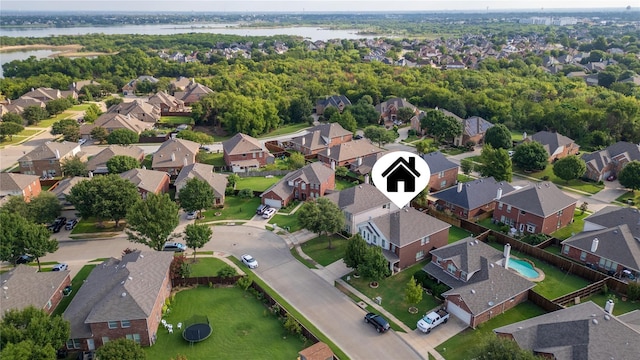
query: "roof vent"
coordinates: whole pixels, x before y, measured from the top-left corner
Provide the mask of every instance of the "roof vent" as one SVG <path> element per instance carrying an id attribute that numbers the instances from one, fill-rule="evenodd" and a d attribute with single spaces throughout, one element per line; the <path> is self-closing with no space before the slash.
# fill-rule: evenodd
<path id="1" fill-rule="evenodd" d="M 476 244 L 478 244 L 478 240 L 476 238 L 473 242 Z"/>
<path id="2" fill-rule="evenodd" d="M 604 317 L 605 320 L 610 320 L 610 317 L 607 313 Z"/>
<path id="3" fill-rule="evenodd" d="M 124 284 L 125 283 L 124 279 L 122 282 L 121 280 L 121 284 Z"/>
<path id="4" fill-rule="evenodd" d="M 125 293 L 124 291 L 121 295 L 121 297 L 126 297 L 127 295 L 126 291 Z"/>
<path id="5" fill-rule="evenodd" d="M 494 266 L 493 262 L 492 264 L 491 262 L 490 267 L 493 268 Z"/>
<path id="6" fill-rule="evenodd" d="M 488 306 L 493 306 L 494 304 L 494 302 L 493 301 L 489 301 L 488 304 Z"/>
<path id="7" fill-rule="evenodd" d="M 593 324 L 597 325 L 598 324 L 598 320 L 596 319 L 592 319 Z"/>
<path id="8" fill-rule="evenodd" d="M 128 280 L 132 280 L 132 277 L 130 276 L 129 275 Z"/>
<path id="9" fill-rule="evenodd" d="M 471 293 L 474 294 L 477 292 L 473 289 L 471 289 Z"/>

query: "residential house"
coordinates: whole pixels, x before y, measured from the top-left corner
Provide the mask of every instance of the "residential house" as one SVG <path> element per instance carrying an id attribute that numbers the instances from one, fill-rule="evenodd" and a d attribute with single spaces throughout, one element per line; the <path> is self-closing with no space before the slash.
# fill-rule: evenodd
<path id="1" fill-rule="evenodd" d="M 108 109 L 107 114 L 112 113 L 127 115 L 145 123 L 151 123 L 153 124 L 160 120 L 161 114 L 161 110 L 152 104 L 138 99 L 132 101 L 124 102 L 114 105 Z"/>
<path id="2" fill-rule="evenodd" d="M 447 245 L 449 229 L 451 225 L 410 207 L 406 207 L 365 221 L 357 225 L 360 234 L 368 244 L 381 247 L 384 255 L 389 263 L 389 268 L 393 274 L 402 270 L 424 259 L 432 249 Z"/>
<path id="3" fill-rule="evenodd" d="M 63 318 L 70 322 L 70 338 L 66 345 L 69 350 L 94 350 L 109 341 L 124 338 L 130 339 L 143 346 L 150 346 L 155 342 L 164 304 L 171 293 L 170 266 L 174 257 L 173 253 L 158 251 L 137 251 L 124 255 L 121 259 L 111 258 L 96 266 L 91 272 L 63 314 Z"/>
<path id="4" fill-rule="evenodd" d="M 640 147 L 635 144 L 627 142 L 618 142 L 602 150 L 593 152 L 589 154 L 584 154 L 580 157 L 586 162 L 587 169 L 584 177 L 596 182 L 605 180 L 611 175 L 616 176 L 625 165 L 630 162 L 635 160 L 640 161 Z"/>
<path id="5" fill-rule="evenodd" d="M 332 123 L 328 124 L 323 124 L 315 126 L 309 129 L 306 135 L 296 137 L 291 140 L 294 150 L 298 151 L 305 155 L 312 155 L 317 154 L 326 148 L 350 141 L 352 141 L 353 133 L 343 128 L 337 123 Z"/>
<path id="6" fill-rule="evenodd" d="M 19 196 L 24 199 L 25 202 L 29 202 L 33 198 L 39 195 L 42 189 L 41 188 L 40 180 L 38 175 L 32 175 L 2 172 L 0 175 L 0 203 L 9 196 Z"/>
<path id="7" fill-rule="evenodd" d="M 316 102 L 316 113 L 318 116 L 322 116 L 327 108 L 332 107 L 336 108 L 341 114 L 345 107 L 351 106 L 351 102 L 346 96 L 342 95 L 331 95 L 333 96 L 328 96 L 323 99 L 318 99 Z"/>
<path id="8" fill-rule="evenodd" d="M 180 190 L 184 187 L 189 179 L 194 178 L 205 181 L 214 190 L 214 206 L 220 206 L 218 207 L 224 206 L 225 192 L 228 182 L 227 175 L 214 172 L 214 167 L 211 165 L 199 163 L 195 163 L 183 167 L 180 172 L 174 183 L 176 188 L 176 199 L 178 199 Z"/>
<path id="9" fill-rule="evenodd" d="M 584 219 L 583 231 L 563 241 L 562 255 L 566 256 L 589 266 L 617 277 L 625 277 L 631 279 L 640 279 L 640 229 L 640 214 L 638 209 L 613 206 L 608 206 Z"/>
<path id="10" fill-rule="evenodd" d="M 71 189 L 78 183 L 85 180 L 89 179 L 85 177 L 73 176 L 75 177 L 65 178 L 61 180 L 48 190 L 53 193 L 63 206 L 67 206 L 72 205 L 68 200 L 67 202 L 67 196 L 71 193 Z"/>
<path id="11" fill-rule="evenodd" d="M 147 103 L 159 108 L 161 117 L 163 115 L 167 115 L 171 113 L 184 112 L 185 110 L 184 102 L 167 93 L 163 91 L 160 91 L 148 99 Z M 191 113 L 185 113 L 186 115 Z"/>
<path id="12" fill-rule="evenodd" d="M 14 100 L 9 100 L 5 107 L 7 112 L 19 114 L 23 113 L 25 108 L 29 106 L 37 106 L 44 109 L 47 105 L 42 101 L 34 98 L 28 97 L 24 97 Z"/>
<path id="13" fill-rule="evenodd" d="M 136 79 L 132 80 L 123 86 L 122 91 L 124 96 L 131 95 L 135 95 L 136 89 L 137 84 L 140 82 L 147 81 L 153 84 L 156 84 L 159 80 L 156 78 L 152 76 L 142 75 L 144 76 L 140 76 Z"/>
<path id="14" fill-rule="evenodd" d="M 40 87 L 32 90 L 22 95 L 21 97 L 30 98 L 36 99 L 45 103 L 54 100 L 70 97 L 77 100 L 77 93 L 74 91 L 63 91 L 56 89 L 48 88 L 44 87 Z"/>
<path id="15" fill-rule="evenodd" d="M 330 347 L 326 343 L 318 342 L 302 350 L 298 353 L 299 357 L 297 358 L 300 360 L 334 360 L 334 355 Z"/>
<path id="16" fill-rule="evenodd" d="M 576 144 L 574 140 L 560 134 L 554 132 L 540 131 L 523 140 L 526 141 L 536 141 L 543 145 L 548 155 L 548 159 L 551 163 L 559 159 L 572 155 L 578 155 L 580 146 Z"/>
<path id="17" fill-rule="evenodd" d="M 4 273 L 0 274 L 0 281 L 2 284 L 2 310 L 0 313 L 0 319 L 4 316 L 5 311 L 10 309 L 17 310 L 22 310 L 30 306 L 41 309 L 51 315 L 64 296 L 63 292 L 65 288 L 71 284 L 70 271 L 47 271 L 39 272 L 37 267 L 34 267 L 23 264 L 19 264 L 14 268 Z"/>
<path id="18" fill-rule="evenodd" d="M 484 141 L 484 137 L 488 129 L 494 126 L 493 124 L 479 116 L 473 116 L 468 118 L 461 121 L 462 125 L 463 131 L 461 135 L 454 138 L 454 146 L 466 146 L 470 142 L 477 144 L 482 144 Z"/>
<path id="19" fill-rule="evenodd" d="M 497 200 L 500 200 L 502 196 L 515 190 L 509 183 L 496 181 L 492 176 L 487 178 L 479 179 L 464 183 L 460 183 L 455 187 L 451 187 L 432 194 L 431 196 L 436 199 L 436 208 L 448 211 L 460 218 L 468 220 L 472 220 L 478 217 L 485 217 L 495 209 Z"/>
<path id="20" fill-rule="evenodd" d="M 350 164 L 350 170 L 355 173 L 359 175 L 365 175 L 365 182 L 368 183 L 368 178 L 374 165 L 376 161 L 387 153 L 387 150 L 382 152 L 378 152 L 368 156 L 365 156 L 362 160 L 362 162 L 357 162 L 354 164 Z"/>
<path id="21" fill-rule="evenodd" d="M 186 77 L 180 76 L 179 78 L 173 79 L 171 80 L 169 85 L 171 90 L 174 92 L 177 91 L 184 91 L 185 88 L 191 83 L 192 79 Z"/>
<path id="22" fill-rule="evenodd" d="M 375 186 L 367 183 L 352 187 L 325 195 L 325 197 L 337 205 L 343 211 L 345 218 L 345 226 L 344 230 L 348 233 L 353 235 L 359 232 L 356 225 L 364 222 L 367 220 L 388 214 L 399 209 L 397 205 L 390 201 L 388 197 L 378 190 Z"/>
<path id="23" fill-rule="evenodd" d="M 521 233 L 539 233 L 550 234 L 572 223 L 576 203 L 575 199 L 565 194 L 554 184 L 550 182 L 541 182 L 524 187 L 505 195 L 500 198 L 493 214 L 494 221 L 506 224 Z"/>
<path id="24" fill-rule="evenodd" d="M 158 149 L 154 154 L 152 160 L 152 169 L 160 171 L 164 171 L 170 174 L 170 176 L 177 176 L 183 167 L 192 164 L 196 162 L 196 156 L 199 150 L 200 145 L 198 143 L 187 140 L 175 138 L 177 139 L 170 139 L 162 143 Z"/>
<path id="25" fill-rule="evenodd" d="M 141 121 L 130 115 L 126 115 L 115 113 L 104 113 L 97 118 L 92 124 L 88 123 L 85 123 L 80 126 L 80 137 L 84 139 L 91 139 L 91 131 L 98 127 L 104 128 L 110 135 L 114 130 L 123 129 L 130 130 L 137 134 L 140 134 L 144 131 L 153 128 L 153 123 Z"/>
<path id="26" fill-rule="evenodd" d="M 66 142 L 59 143 L 55 142 L 46 142 L 18 159 L 20 174 L 39 175 L 46 177 L 60 176 L 62 174 L 61 165 L 61 161 L 80 154 L 80 146 L 78 143 Z"/>
<path id="27" fill-rule="evenodd" d="M 158 194 L 169 193 L 170 176 L 166 172 L 146 169 L 137 169 L 132 169 L 120 174 L 121 178 L 131 181 L 137 188 L 143 200 L 146 199 L 148 193 Z"/>
<path id="28" fill-rule="evenodd" d="M 510 255 L 510 245 L 505 246 L 504 254 L 490 246 L 476 239 L 470 237 L 431 251 L 431 261 L 424 267 L 424 271 L 451 288 L 442 294 L 445 299 L 445 306 L 448 312 L 460 319 L 466 324 L 473 328 L 527 300 L 528 296 L 528 290 L 534 287 L 534 283 L 519 275 L 514 271 L 504 267 L 509 265 L 506 260 Z"/>
<path id="29" fill-rule="evenodd" d="M 494 329 L 497 336 L 515 341 L 521 349 L 528 350 L 541 358 L 560 360 L 569 360 L 632 359 L 637 358 L 640 351 L 640 331 L 629 323 L 626 316 L 615 316 L 591 301 L 583 303 Z"/>
<path id="30" fill-rule="evenodd" d="M 96 155 L 89 159 L 86 165 L 88 171 L 95 175 L 96 174 L 105 174 L 109 173 L 107 166 L 107 161 L 116 156 L 128 156 L 134 158 L 140 163 L 144 160 L 145 154 L 143 149 L 137 146 L 129 145 L 131 146 L 113 145 L 109 145 L 108 147 L 104 148 L 98 153 Z"/>
<path id="31" fill-rule="evenodd" d="M 364 158 L 383 152 L 383 149 L 379 148 L 371 143 L 368 139 L 361 139 L 343 143 L 326 148 L 318 153 L 318 160 L 332 167 L 339 166 L 344 166 L 348 167 L 352 165 L 358 166 L 362 164 Z"/>
<path id="32" fill-rule="evenodd" d="M 239 133 L 223 143 L 223 148 L 224 158 L 226 165 L 232 167 L 232 172 L 245 172 L 255 170 L 268 164 L 272 164 L 275 160 L 273 155 L 256 139 L 246 134 Z"/>
<path id="33" fill-rule="evenodd" d="M 82 89 L 84 86 L 88 85 L 101 86 L 101 84 L 93 80 L 82 80 L 80 81 L 74 82 L 69 86 L 69 90 L 79 93 Z"/>
<path id="34" fill-rule="evenodd" d="M 452 186 L 457 183 L 458 165 L 450 160 L 440 152 L 437 151 L 422 155 L 422 157 L 426 162 L 429 167 L 431 174 L 429 184 L 429 191 L 438 191 Z"/>
<path id="35" fill-rule="evenodd" d="M 190 106 L 201 99 L 205 96 L 209 94 L 213 93 L 213 90 L 201 84 L 197 83 L 192 79 L 189 85 L 185 87 L 184 91 L 177 91 L 174 93 L 174 97 L 184 102 L 185 106 Z"/>
<path id="36" fill-rule="evenodd" d="M 303 201 L 324 196 L 327 190 L 333 190 L 335 187 L 335 174 L 334 170 L 320 162 L 314 162 L 288 174 L 283 178 L 260 195 L 262 199 L 262 203 L 278 209 L 287 206 L 292 200 L 299 200 Z"/>
<path id="37" fill-rule="evenodd" d="M 392 98 L 375 106 L 376 111 L 380 114 L 380 118 L 385 122 L 392 122 L 394 123 L 398 121 L 397 116 L 399 109 L 404 108 L 408 108 L 412 110 L 416 115 L 419 110 L 405 99 L 401 98 Z"/>

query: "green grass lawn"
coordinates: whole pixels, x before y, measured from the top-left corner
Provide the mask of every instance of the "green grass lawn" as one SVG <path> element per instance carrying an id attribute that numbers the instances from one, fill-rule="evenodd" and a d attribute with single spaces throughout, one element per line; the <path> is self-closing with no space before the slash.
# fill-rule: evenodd
<path id="1" fill-rule="evenodd" d="M 193 263 L 193 256 L 186 256 L 191 267 L 191 277 L 197 277 L 216 276 L 218 271 L 226 265 L 227 265 L 223 260 L 216 258 L 211 257 L 203 258 L 196 258 L 195 263 Z"/>
<path id="2" fill-rule="evenodd" d="M 415 142 L 421 139 L 421 137 L 416 135 L 409 135 L 406 139 L 400 140 L 405 143 L 410 143 Z M 431 141 L 433 141 L 432 139 Z"/>
<path id="3" fill-rule="evenodd" d="M 346 189 L 351 187 L 356 186 L 352 181 L 348 181 L 343 179 L 336 179 L 335 182 L 335 190 L 339 190 L 338 191 Z"/>
<path id="4" fill-rule="evenodd" d="M 547 176 L 549 181 L 553 182 L 555 184 L 577 190 L 591 194 L 595 194 L 604 189 L 604 185 L 598 185 L 597 183 L 585 181 L 578 179 L 571 180 L 567 183 L 566 181 L 559 178 L 553 173 L 553 165 L 551 164 L 546 167 L 545 170 L 536 172 L 528 173 L 524 173 L 524 175 L 536 178 L 542 180 L 543 177 Z"/>
<path id="5" fill-rule="evenodd" d="M 620 297 L 617 297 L 617 300 L 614 300 L 615 303 L 613 313 L 614 315 L 618 316 L 634 310 L 640 310 L 640 301 L 621 301 Z M 580 302 L 592 301 L 600 306 L 604 308 L 605 305 L 608 299 L 608 296 L 602 293 L 598 293 L 590 296 L 586 298 L 582 298 Z"/>
<path id="6" fill-rule="evenodd" d="M 637 204 L 640 204 L 640 191 L 629 191 L 617 198 L 616 201 L 617 201 L 627 206 L 629 205 L 634 206 Z"/>
<path id="7" fill-rule="evenodd" d="M 121 220 L 119 225 L 116 229 L 115 222 L 111 221 L 104 221 L 102 227 L 99 227 L 98 224 L 97 219 L 93 218 L 88 218 L 86 219 L 82 218 L 76 226 L 71 232 L 71 234 L 99 233 L 110 232 L 115 232 L 122 231 L 124 228 L 125 220 Z"/>
<path id="8" fill-rule="evenodd" d="M 302 225 L 299 223 L 298 219 L 297 212 L 292 215 L 286 215 L 276 214 L 270 219 L 268 223 L 272 224 L 276 224 L 279 228 L 287 228 L 290 233 L 298 231 L 302 229 Z"/>
<path id="9" fill-rule="evenodd" d="M 545 251 L 561 256 L 561 253 L 562 249 L 560 245 L 551 245 L 544 248 Z"/>
<path id="10" fill-rule="evenodd" d="M 544 314 L 544 310 L 532 303 L 527 301 L 484 323 L 479 325 L 476 330 L 469 328 L 467 329 L 434 348 L 447 360 L 462 360 L 471 359 L 476 356 L 477 345 L 481 342 L 482 338 L 493 331 L 493 329 Z"/>
<path id="11" fill-rule="evenodd" d="M 193 125 L 194 121 L 192 117 L 186 116 L 162 116 L 159 122 L 161 123 L 174 125 L 187 124 Z"/>
<path id="12" fill-rule="evenodd" d="M 25 129 L 18 134 L 13 136 L 27 137 L 35 135 L 41 132 L 43 130 L 38 130 L 25 128 Z"/>
<path id="13" fill-rule="evenodd" d="M 427 264 L 427 261 L 423 261 L 379 282 L 379 287 L 374 289 L 369 286 L 369 281 L 363 278 L 357 278 L 351 277 L 348 283 L 371 299 L 373 299 L 379 295 L 382 299 L 382 306 L 411 329 L 416 329 L 418 320 L 427 312 L 440 305 L 440 301 L 424 292 L 422 301 L 415 306 L 419 309 L 418 314 L 411 314 L 408 310 L 411 305 L 405 302 L 404 298 L 404 294 L 406 286 L 413 274 Z"/>
<path id="14" fill-rule="evenodd" d="M 444 148 L 446 149 L 441 149 L 441 152 L 448 155 L 453 156 L 458 155 L 464 153 L 468 151 L 466 148 Z"/>
<path id="15" fill-rule="evenodd" d="M 512 129 L 511 134 L 512 141 L 516 141 L 518 142 L 523 140 L 523 132 L 518 132 L 513 130 Z"/>
<path id="16" fill-rule="evenodd" d="M 324 235 L 305 242 L 301 245 L 303 252 L 313 259 L 319 264 L 323 266 L 327 266 L 330 264 L 343 258 L 347 247 L 348 240 L 340 236 L 336 235 L 326 236 Z M 331 240 L 331 250 L 329 247 L 329 240 Z"/>
<path id="17" fill-rule="evenodd" d="M 500 231 L 500 227 L 498 224 L 494 224 L 492 221 L 492 218 L 489 218 L 481 220 L 477 223 L 487 228 L 492 229 L 496 231 Z"/>
<path id="18" fill-rule="evenodd" d="M 93 104 L 89 103 L 84 103 L 82 104 L 74 105 L 68 110 L 75 111 L 85 111 L 89 109 L 89 107 Z"/>
<path id="19" fill-rule="evenodd" d="M 295 258 L 301 263 L 310 269 L 316 269 L 316 266 L 310 261 L 305 258 L 302 257 L 298 252 L 295 247 L 294 247 L 290 249 L 290 252 L 294 258 Z"/>
<path id="20" fill-rule="evenodd" d="M 473 234 L 468 231 L 458 227 L 452 225 L 449 229 L 449 233 L 448 242 L 450 244 L 457 241 L 473 235 Z"/>
<path id="21" fill-rule="evenodd" d="M 229 220 L 233 219 L 250 220 L 255 214 L 256 210 L 260 203 L 260 197 L 255 197 L 248 199 L 243 199 L 236 196 L 225 196 L 224 208 L 209 209 L 203 212 L 205 218 L 197 221 L 198 222 L 220 220 Z M 215 213 L 220 213 L 220 216 L 215 216 Z"/>
<path id="22" fill-rule="evenodd" d="M 269 178 L 262 176 L 257 176 L 255 177 L 250 177 L 240 178 L 236 184 L 236 189 L 240 190 L 243 189 L 248 188 L 254 191 L 264 191 L 279 181 L 284 176 L 274 176 Z"/>
<path id="23" fill-rule="evenodd" d="M 216 166 L 224 166 L 226 165 L 224 161 L 224 153 L 209 153 L 205 151 L 200 151 L 196 156 L 198 162 L 201 163 Z"/>
<path id="24" fill-rule="evenodd" d="M 566 227 L 558 230 L 551 234 L 552 236 L 557 238 L 561 240 L 564 240 L 570 237 L 574 234 L 580 233 L 583 229 L 584 223 L 584 218 L 590 215 L 590 213 L 584 212 L 584 213 L 580 210 L 576 210 L 574 214 L 574 221 Z"/>
<path id="25" fill-rule="evenodd" d="M 89 276 L 90 272 L 95 268 L 96 264 L 92 264 L 83 266 L 80 270 L 74 277 L 71 282 L 72 292 L 68 296 L 64 296 L 52 314 L 52 316 L 58 315 L 62 315 L 72 300 L 78 292 L 78 291 L 83 284 L 85 279 Z"/>
<path id="26" fill-rule="evenodd" d="M 251 358 L 278 359 L 295 358 L 298 351 L 311 344 L 305 344 L 299 337 L 287 334 L 281 322 L 266 309 L 264 305 L 253 296 L 235 287 L 209 289 L 208 287 L 199 287 L 194 289 L 182 291 L 176 294 L 175 299 L 170 307 L 172 311 L 164 317 L 168 323 L 175 324 L 186 321 L 194 315 L 206 315 L 213 329 L 212 335 L 205 341 L 191 345 L 182 338 L 180 330 L 170 334 L 162 327 L 158 328 L 157 341 L 154 346 L 145 348 L 148 359 L 165 359 L 180 354 L 191 360 L 211 359 L 214 353 L 216 359 L 228 359 Z"/>
<path id="27" fill-rule="evenodd" d="M 309 127 L 310 126 L 306 123 L 302 123 L 298 124 L 293 124 L 280 127 L 277 129 L 271 132 L 258 136 L 258 138 L 270 137 L 275 136 L 283 135 L 296 132 L 304 129 Z"/>
<path id="28" fill-rule="evenodd" d="M 289 202 L 287 206 L 283 207 L 278 210 L 278 213 L 284 214 L 288 214 L 292 212 L 299 204 L 300 206 L 300 201 L 295 199 L 290 202 Z"/>
<path id="29" fill-rule="evenodd" d="M 463 173 L 459 173 L 457 176 L 457 181 L 462 183 L 472 181 L 476 179 L 472 177 L 464 174 Z"/>

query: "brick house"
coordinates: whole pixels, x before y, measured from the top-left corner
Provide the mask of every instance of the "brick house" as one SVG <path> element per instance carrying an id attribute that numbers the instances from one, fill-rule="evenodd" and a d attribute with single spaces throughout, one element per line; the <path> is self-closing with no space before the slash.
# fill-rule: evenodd
<path id="1" fill-rule="evenodd" d="M 627 142 L 618 142 L 602 150 L 588 154 L 584 154 L 580 157 L 586 162 L 587 169 L 584 177 L 594 181 L 602 181 L 611 175 L 617 176 L 620 170 L 628 163 L 635 160 L 640 161 L 640 147 L 635 144 Z"/>
<path id="2" fill-rule="evenodd" d="M 364 175 L 366 180 L 368 179 L 367 175 L 370 175 L 372 168 L 376 161 L 387 153 L 387 151 L 383 151 L 365 157 L 360 161 L 350 164 L 349 169 L 353 172 L 359 175 Z M 364 181 L 367 182 L 369 181 Z"/>
<path id="3" fill-rule="evenodd" d="M 406 207 L 363 222 L 357 225 L 360 234 L 368 244 L 382 248 L 383 254 L 389 263 L 389 268 L 393 274 L 398 272 L 424 259 L 432 249 L 447 245 L 449 229 L 451 225 L 410 207 Z"/>
<path id="4" fill-rule="evenodd" d="M 417 115 L 419 111 L 416 106 L 415 106 L 410 103 L 405 99 L 401 98 L 392 98 L 375 106 L 376 111 L 380 114 L 380 119 L 385 122 L 393 122 L 397 121 L 397 114 L 400 108 L 409 108 Z"/>
<path id="5" fill-rule="evenodd" d="M 86 177 L 81 177 L 75 176 L 73 177 L 65 178 L 61 180 L 52 186 L 49 190 L 52 194 L 53 193 L 60 202 L 63 207 L 74 205 L 67 201 L 66 197 L 70 194 L 72 188 L 78 183 L 85 180 L 90 180 Z"/>
<path id="6" fill-rule="evenodd" d="M 72 158 L 80 153 L 80 146 L 78 143 L 68 142 L 59 143 L 55 142 L 47 142 L 39 146 L 25 155 L 18 159 L 20 173 L 25 174 L 43 176 L 59 176 L 62 174 L 61 165 L 61 161 L 67 159 Z"/>
<path id="7" fill-rule="evenodd" d="M 46 311 L 49 315 L 53 312 L 64 296 L 63 291 L 67 286 L 71 285 L 70 271 L 51 271 L 39 272 L 37 267 L 20 264 L 14 268 L 0 275 L 0 281 L 3 285 L 2 310 L 0 313 L 0 318 L 4 317 L 4 311 L 10 309 L 21 310 L 30 306 Z"/>
<path id="8" fill-rule="evenodd" d="M 277 208 L 285 207 L 294 199 L 303 201 L 324 196 L 325 191 L 335 189 L 335 172 L 329 167 L 320 162 L 314 162 L 288 174 L 283 178 L 260 195 L 262 199 L 261 202 L 272 207 Z"/>
<path id="9" fill-rule="evenodd" d="M 239 133 L 223 143 L 224 160 L 226 165 L 232 167 L 232 172 L 243 172 L 255 170 L 266 165 L 274 163 L 274 157 L 257 139 L 245 134 Z"/>
<path id="10" fill-rule="evenodd" d="M 626 277 L 630 279 L 640 279 L 640 227 L 640 214 L 637 209 L 614 206 L 608 206 L 584 219 L 583 231 L 563 241 L 562 254 L 568 257 L 616 277 Z"/>
<path id="11" fill-rule="evenodd" d="M 505 195 L 499 200 L 493 214 L 494 221 L 509 225 L 521 233 L 539 233 L 550 234 L 572 223 L 576 203 L 575 199 L 565 194 L 552 183 L 548 182 L 542 182 L 533 185 L 524 187 Z"/>
<path id="12" fill-rule="evenodd" d="M 190 83 L 181 91 L 177 91 L 174 93 L 174 97 L 179 100 L 183 101 L 185 106 L 190 106 L 201 99 L 205 96 L 209 94 L 213 93 L 213 90 L 201 84 L 198 83 L 197 84 L 193 78 Z"/>
<path id="13" fill-rule="evenodd" d="M 144 151 L 141 147 L 130 145 L 131 146 L 109 145 L 87 161 L 86 167 L 88 171 L 92 172 L 94 174 L 105 174 L 109 173 L 106 163 L 114 156 L 128 156 L 134 158 L 141 164 L 144 159 Z"/>
<path id="14" fill-rule="evenodd" d="M 336 108 L 341 114 L 345 107 L 352 105 L 350 100 L 346 96 L 342 95 L 334 95 L 332 96 L 328 96 L 323 99 L 318 99 L 316 102 L 316 114 L 320 116 L 324 114 L 325 109 L 332 107 Z"/>
<path id="15" fill-rule="evenodd" d="M 170 177 L 166 172 L 146 169 L 139 169 L 131 169 L 120 174 L 121 178 L 126 179 L 133 183 L 137 187 L 142 199 L 146 199 L 148 193 L 152 193 L 157 195 L 169 192 Z"/>
<path id="16" fill-rule="evenodd" d="M 136 79 L 131 80 L 131 81 L 124 85 L 122 89 L 123 95 L 127 96 L 128 95 L 134 95 L 136 90 L 136 87 L 139 81 L 140 82 L 147 81 L 153 84 L 157 83 L 159 80 L 153 76 L 143 75 L 144 76 L 140 76 Z"/>
<path id="17" fill-rule="evenodd" d="M 94 268 L 63 314 L 64 319 L 70 322 L 71 332 L 67 345 L 68 350 L 94 350 L 109 341 L 121 338 L 128 338 L 143 346 L 150 346 L 155 342 L 157 330 L 162 317 L 162 308 L 171 292 L 170 267 L 174 253 L 155 251 L 136 251 L 122 256 L 122 259 L 110 258 Z"/>
<path id="18" fill-rule="evenodd" d="M 0 204 L 2 203 L 2 199 L 9 196 L 19 196 L 23 198 L 25 202 L 29 202 L 33 198 L 39 195 L 42 189 L 41 186 L 39 176 L 14 173 L 8 173 L 2 172 L 0 175 Z"/>
<path id="19" fill-rule="evenodd" d="M 496 206 L 496 199 L 500 199 L 505 194 L 507 194 L 515 190 L 509 183 L 495 181 L 492 176 L 487 178 L 479 179 L 464 183 L 460 183 L 455 187 L 451 187 L 432 194 L 431 196 L 436 199 L 436 208 L 440 210 L 448 210 L 457 217 L 468 220 L 471 220 L 486 213 L 492 212 Z"/>
<path id="20" fill-rule="evenodd" d="M 159 91 L 159 92 L 149 98 L 147 102 L 152 105 L 158 108 L 160 111 L 161 116 L 169 114 L 169 113 L 182 112 L 185 110 L 184 102 L 167 93 L 163 91 Z M 190 113 L 185 112 L 185 115 L 190 115 Z"/>
<path id="21" fill-rule="evenodd" d="M 457 164 L 449 160 L 441 152 L 437 151 L 422 155 L 422 157 L 428 164 L 431 174 L 429 184 L 429 191 L 438 191 L 452 186 L 457 183 L 458 168 Z"/>
<path id="22" fill-rule="evenodd" d="M 88 140 L 92 138 L 91 135 L 92 130 L 97 127 L 102 127 L 109 133 L 110 133 L 118 129 L 127 129 L 136 133 L 139 134 L 146 130 L 153 129 L 154 123 L 141 121 L 134 116 L 116 113 L 104 113 L 95 120 L 93 124 L 87 123 L 82 124 L 79 129 L 81 138 L 87 139 Z"/>
<path id="23" fill-rule="evenodd" d="M 179 200 L 179 191 L 185 186 L 187 181 L 192 178 L 197 178 L 206 182 L 207 182 L 214 192 L 214 206 L 224 206 L 225 192 L 228 182 L 227 175 L 224 174 L 214 173 L 214 167 L 211 165 L 199 163 L 195 163 L 183 167 L 174 183 L 176 190 L 175 198 Z"/>
<path id="24" fill-rule="evenodd" d="M 28 92 L 22 95 L 21 97 L 36 99 L 45 103 L 50 101 L 69 97 L 73 99 L 78 99 L 77 93 L 72 90 L 68 90 L 68 91 L 49 88 L 39 87 Z"/>
<path id="25" fill-rule="evenodd" d="M 134 101 L 123 102 L 112 106 L 108 109 L 107 114 L 116 114 L 127 115 L 140 121 L 153 124 L 160 120 L 161 114 L 160 108 L 155 106 L 152 104 L 136 98 Z"/>
<path id="26" fill-rule="evenodd" d="M 431 251 L 431 261 L 422 269 L 426 272 L 451 288 L 443 294 L 447 311 L 461 320 L 466 324 L 473 328 L 527 300 L 529 289 L 533 288 L 535 284 L 511 270 L 505 268 L 505 258 L 509 256 L 510 246 L 506 246 L 504 254 L 490 246 L 476 239 L 470 237 Z"/>
<path id="27" fill-rule="evenodd" d="M 352 140 L 353 134 L 337 123 L 332 123 L 328 124 L 321 124 L 308 129 L 308 133 L 305 135 L 293 138 L 290 142 L 295 150 L 305 155 L 310 155 L 317 154 L 326 148 L 350 141 Z"/>
<path id="28" fill-rule="evenodd" d="M 453 142 L 455 146 L 466 146 L 467 143 L 471 141 L 477 144 L 482 144 L 484 141 L 484 137 L 488 129 L 494 126 L 493 124 L 486 120 L 477 116 L 473 116 L 468 118 L 461 121 L 463 131 L 461 135 L 457 137 L 455 137 Z"/>
<path id="29" fill-rule="evenodd" d="M 169 173 L 172 176 L 177 176 L 183 167 L 192 164 L 196 162 L 196 156 L 199 151 L 200 146 L 198 143 L 184 139 L 172 138 L 162 143 L 158 150 L 153 154 L 152 163 L 152 169 Z"/>
<path id="30" fill-rule="evenodd" d="M 328 147 L 318 153 L 318 160 L 330 166 L 343 166 L 350 167 L 352 164 L 356 166 L 361 165 L 364 158 L 383 152 L 383 149 L 379 148 L 371 143 L 368 139 L 360 139 L 351 141 Z"/>
<path id="31" fill-rule="evenodd" d="M 559 159 L 572 155 L 578 155 L 580 146 L 576 144 L 574 140 L 560 134 L 554 132 L 540 131 L 526 138 L 524 141 L 536 141 L 542 144 L 548 155 L 548 161 L 551 163 Z"/>

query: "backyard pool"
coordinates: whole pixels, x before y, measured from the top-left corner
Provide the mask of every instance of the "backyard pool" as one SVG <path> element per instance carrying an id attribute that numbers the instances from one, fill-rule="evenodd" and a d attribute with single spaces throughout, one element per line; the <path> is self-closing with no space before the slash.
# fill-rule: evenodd
<path id="1" fill-rule="evenodd" d="M 541 275 L 533 267 L 532 265 L 525 261 L 517 259 L 510 258 L 508 263 L 508 267 L 516 271 L 521 275 L 529 279 L 536 279 Z"/>

